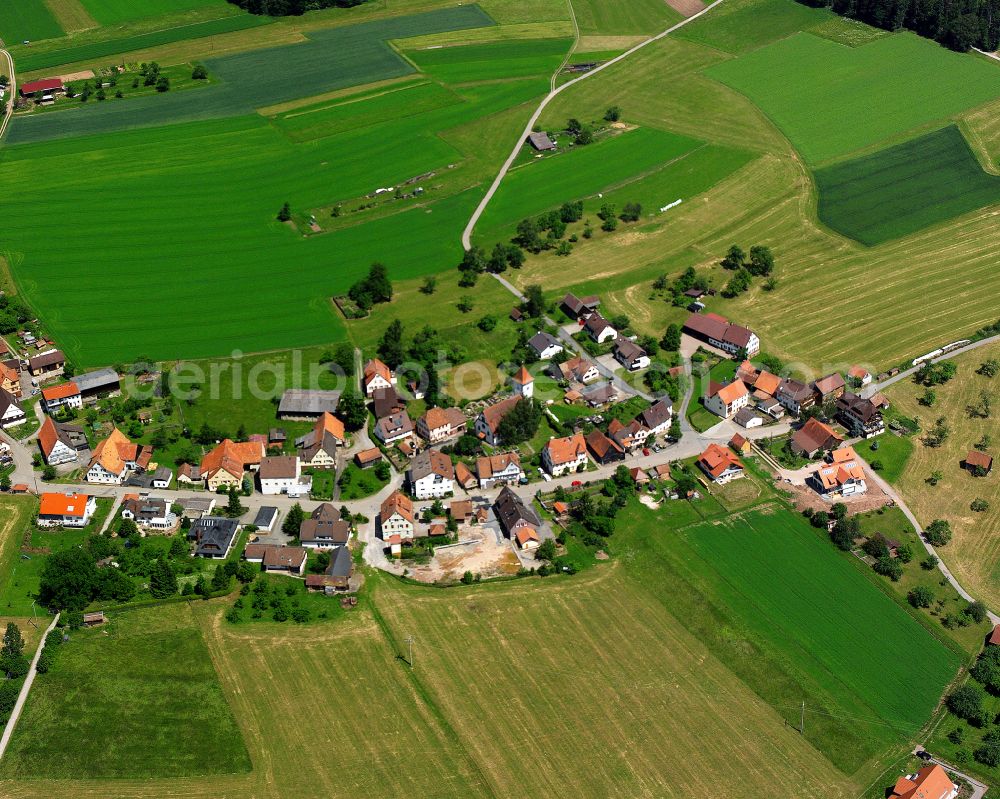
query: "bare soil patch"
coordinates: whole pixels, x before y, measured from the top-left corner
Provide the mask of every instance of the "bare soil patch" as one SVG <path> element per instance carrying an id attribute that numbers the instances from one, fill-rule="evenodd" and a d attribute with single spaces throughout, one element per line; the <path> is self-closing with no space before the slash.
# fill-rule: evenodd
<path id="1" fill-rule="evenodd" d="M 666 0 L 667 4 L 672 8 L 686 17 L 692 16 L 705 8 L 705 4 L 700 0 Z"/>
<path id="2" fill-rule="evenodd" d="M 460 529 L 459 540 L 473 542 L 438 549 L 429 564 L 412 567 L 410 577 L 423 582 L 458 580 L 468 571 L 486 578 L 516 574 L 520 567 L 518 559 L 505 539 L 498 545 L 494 531 L 488 528 L 469 527 Z"/>

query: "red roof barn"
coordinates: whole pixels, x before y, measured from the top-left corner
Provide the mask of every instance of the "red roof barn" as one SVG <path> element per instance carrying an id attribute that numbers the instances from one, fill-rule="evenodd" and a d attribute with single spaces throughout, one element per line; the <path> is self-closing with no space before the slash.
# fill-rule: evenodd
<path id="1" fill-rule="evenodd" d="M 22 97 L 27 97 L 33 95 L 37 92 L 50 93 L 63 90 L 63 84 L 61 78 L 49 78 L 28 82 L 20 86 L 19 91 Z"/>

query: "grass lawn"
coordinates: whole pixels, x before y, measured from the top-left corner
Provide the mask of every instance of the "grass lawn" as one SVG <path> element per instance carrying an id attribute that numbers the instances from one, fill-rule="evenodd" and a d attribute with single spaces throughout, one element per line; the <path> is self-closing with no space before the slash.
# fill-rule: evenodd
<path id="1" fill-rule="evenodd" d="M 688 420 L 695 429 L 702 432 L 714 426 L 722 421 L 722 418 L 710 411 L 698 402 L 696 398 L 693 398 L 688 408 Z"/>
<path id="2" fill-rule="evenodd" d="M 823 168 L 815 172 L 819 193 L 818 218 L 834 230 L 869 246 L 903 236 L 983 207 L 1000 203 L 1000 178 L 985 172 L 957 126 L 950 125 L 940 130 L 871 154 Z"/>
<path id="3" fill-rule="evenodd" d="M 216 671 L 199 629 L 193 624 L 191 609 L 184 603 L 114 614 L 105 627 L 73 632 L 70 641 L 62 645 L 51 672 L 38 678 L 0 771 L 3 778 L 154 778 L 249 772 L 251 763 L 239 729 L 221 691 Z"/>
<path id="4" fill-rule="evenodd" d="M 17 0 L 3 4 L 3 13 L 0 17 L 0 37 L 9 44 L 19 43 L 25 40 L 34 40 L 61 37 L 64 33 L 44 0 Z"/>
<path id="5" fill-rule="evenodd" d="M 935 638 L 872 581 L 838 555 L 830 543 L 812 531 L 800 516 L 775 503 L 723 519 L 694 524 L 664 536 L 658 515 L 632 506 L 614 539 L 615 548 L 639 553 L 627 566 L 687 626 L 702 637 L 713 651 L 792 724 L 798 724 L 799 702 L 807 700 L 806 738 L 842 770 L 852 773 L 888 746 L 905 741 L 923 725 L 960 664 L 960 656 Z M 867 725 L 841 719 L 846 716 L 884 723 Z M 916 646 L 923 654 L 918 661 L 904 655 Z"/>
<path id="6" fill-rule="evenodd" d="M 873 439 L 860 441 L 853 446 L 855 450 L 869 465 L 875 461 L 882 462 L 882 469 L 878 472 L 884 479 L 893 484 L 898 482 L 914 449 L 914 439 L 888 432 Z"/>
<path id="7" fill-rule="evenodd" d="M 306 470 L 312 477 L 312 485 L 311 498 L 318 500 L 331 500 L 335 483 L 333 470 L 318 469 Z"/>
<path id="8" fill-rule="evenodd" d="M 376 475 L 374 469 L 361 469 L 352 460 L 343 470 L 340 477 L 340 484 L 341 490 L 340 499 L 346 501 L 358 499 L 375 494 L 383 488 L 388 482 L 379 479 Z"/>
<path id="9" fill-rule="evenodd" d="M 810 164 L 815 164 L 864 148 L 935 120 L 944 119 L 1000 96 L 1000 74 L 993 65 L 971 55 L 957 54 L 915 34 L 901 33 L 853 49 L 807 33 L 801 33 L 709 69 L 707 74 L 746 94 L 776 123 Z M 864 112 L 878 107 L 878 114 Z"/>

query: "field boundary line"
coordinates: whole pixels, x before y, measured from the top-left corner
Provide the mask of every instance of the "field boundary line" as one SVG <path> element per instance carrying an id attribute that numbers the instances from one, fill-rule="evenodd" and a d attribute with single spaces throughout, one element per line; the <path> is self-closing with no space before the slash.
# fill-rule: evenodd
<path id="1" fill-rule="evenodd" d="M 702 16 L 725 0 L 716 0 L 700 11 L 636 45 L 592 70 L 553 89 L 542 100 L 528 121 L 525 127 L 487 192 L 473 213 L 462 234 L 462 245 L 465 250 L 471 249 L 471 237 L 477 223 L 498 189 L 507 173 L 516 159 L 526 138 L 532 131 L 535 124 L 548 104 L 563 91 L 622 61 L 647 46 L 658 41 Z M 561 69 L 552 77 L 552 83 Z"/>
<path id="2" fill-rule="evenodd" d="M 0 51 L 7 61 L 10 81 L 8 87 L 10 95 L 6 102 L 4 118 L 0 124 L 0 140 L 2 140 L 13 114 L 14 102 L 17 89 L 13 58 L 7 49 L 2 49 Z M 1 47 L 3 42 L 0 42 Z"/>
<path id="3" fill-rule="evenodd" d="M 61 614 L 57 613 L 43 635 L 30 664 L 28 673 L 22 686 L 10 717 L 0 738 L 0 760 L 5 753 L 28 696 L 30 690 L 37 672 L 37 663 L 46 644 L 47 635 L 55 628 Z"/>

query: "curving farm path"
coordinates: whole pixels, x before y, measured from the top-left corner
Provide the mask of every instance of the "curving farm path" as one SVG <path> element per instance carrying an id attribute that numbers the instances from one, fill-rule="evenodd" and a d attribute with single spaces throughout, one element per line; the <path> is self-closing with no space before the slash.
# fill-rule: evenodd
<path id="1" fill-rule="evenodd" d="M 6 61 L 7 65 L 7 71 L 10 81 L 8 87 L 9 93 L 5 105 L 3 118 L 0 122 L 0 140 L 2 140 L 13 113 L 14 101 L 16 93 L 16 81 L 13 58 L 0 41 L 0 53 Z"/>
<path id="2" fill-rule="evenodd" d="M 543 98 L 530 118 L 508 157 L 485 195 L 473 213 L 462 234 L 462 245 L 468 251 L 471 247 L 471 237 L 477 223 L 516 159 L 524 142 L 547 105 L 561 92 L 624 60 L 643 48 L 663 38 L 702 16 L 724 1 L 715 0 L 711 4 L 695 14 L 681 21 L 658 34 L 643 41 L 621 54 L 590 71 L 557 87 L 555 81 L 565 62 L 559 68 L 550 81 L 551 91 Z M 575 15 L 573 15 L 573 24 L 576 28 Z"/>

